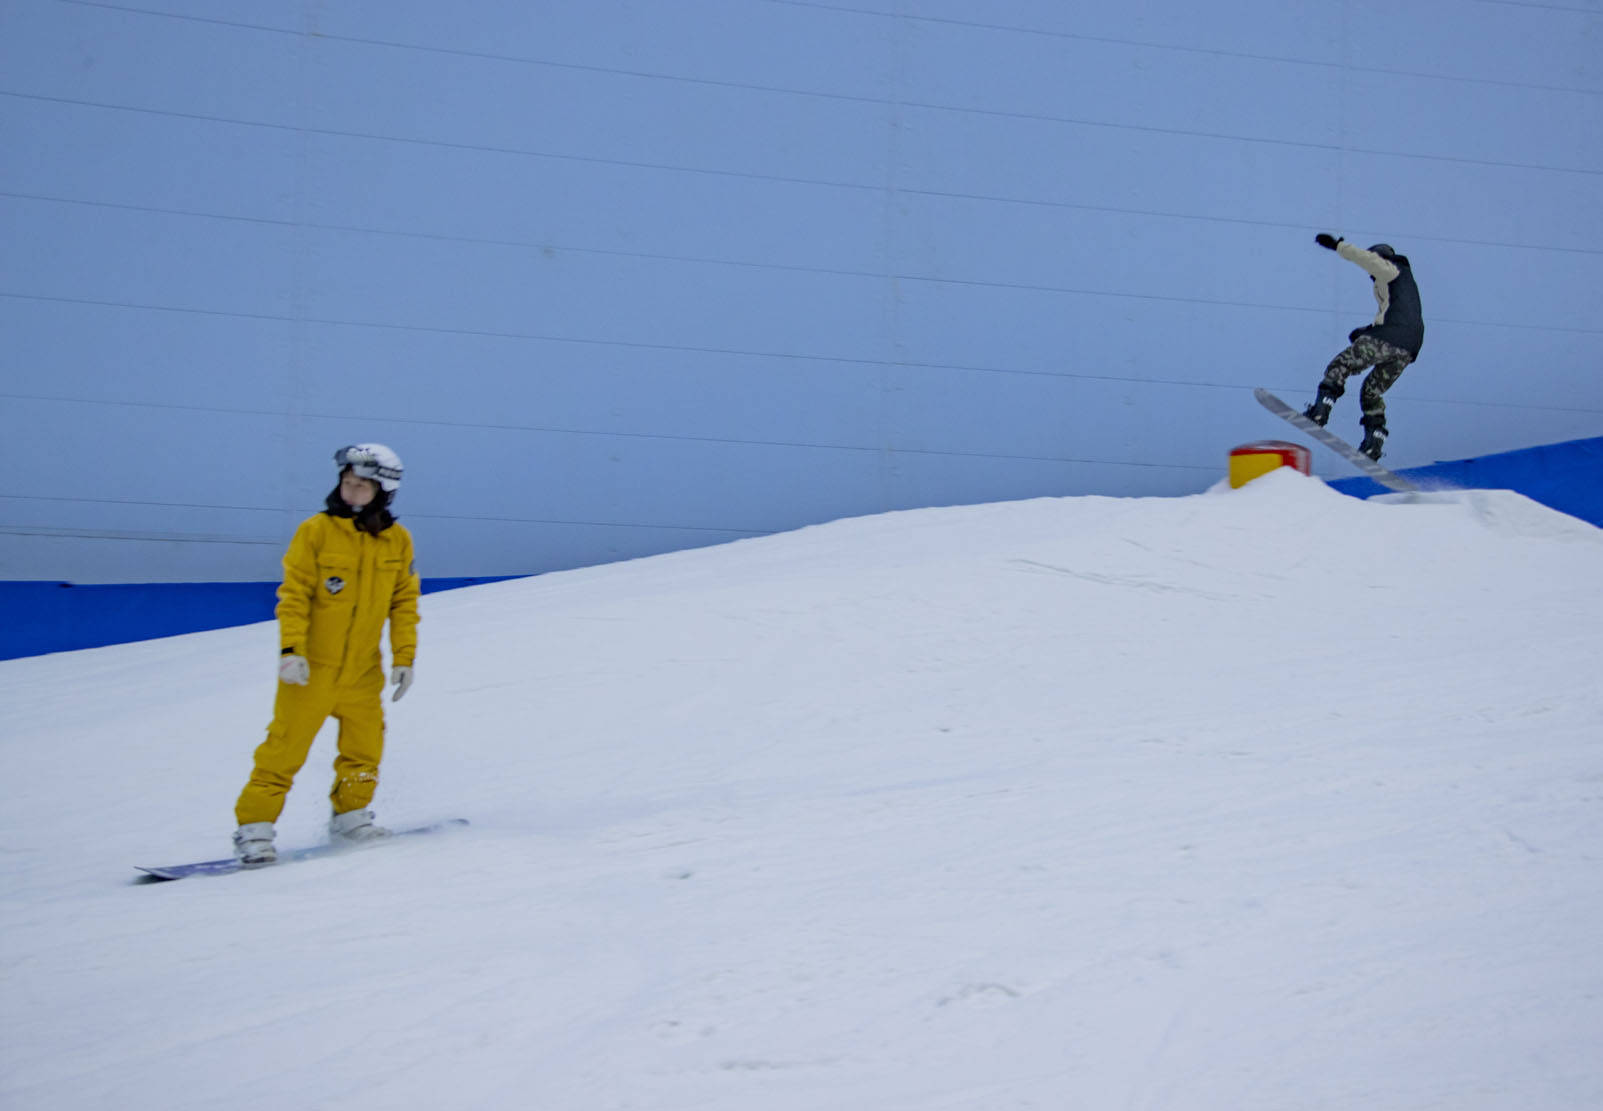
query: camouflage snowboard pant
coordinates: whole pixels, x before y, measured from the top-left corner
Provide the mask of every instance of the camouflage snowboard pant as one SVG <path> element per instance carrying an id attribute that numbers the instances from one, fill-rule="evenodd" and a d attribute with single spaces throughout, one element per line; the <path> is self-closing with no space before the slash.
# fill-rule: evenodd
<path id="1" fill-rule="evenodd" d="M 1369 335 L 1360 335 L 1330 362 L 1318 390 L 1334 400 L 1342 396 L 1347 378 L 1373 365 L 1374 369 L 1365 379 L 1360 387 L 1361 423 L 1366 428 L 1386 428 L 1383 395 L 1397 380 L 1413 358 L 1407 351 L 1385 341 Z"/>

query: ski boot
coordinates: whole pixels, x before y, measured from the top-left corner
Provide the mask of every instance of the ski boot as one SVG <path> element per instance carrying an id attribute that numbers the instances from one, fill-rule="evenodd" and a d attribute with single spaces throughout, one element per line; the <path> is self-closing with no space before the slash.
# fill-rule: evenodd
<path id="1" fill-rule="evenodd" d="M 272 822 L 256 822 L 240 825 L 233 835 L 235 855 L 243 868 L 255 868 L 270 865 L 276 862 L 277 856 L 274 844 L 275 829 Z"/>
<path id="2" fill-rule="evenodd" d="M 342 844 L 356 844 L 391 836 L 391 831 L 375 824 L 372 810 L 364 808 L 331 816 L 329 831 L 331 841 Z"/>

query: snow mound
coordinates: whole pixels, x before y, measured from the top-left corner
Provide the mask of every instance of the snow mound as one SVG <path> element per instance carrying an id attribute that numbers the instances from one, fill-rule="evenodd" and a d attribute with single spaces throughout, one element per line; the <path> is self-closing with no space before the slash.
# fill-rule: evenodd
<path id="1" fill-rule="evenodd" d="M 463 815 L 470 831 L 220 879 L 129 887 L 134 863 L 167 864 L 226 852 L 232 804 L 269 714 L 277 644 L 272 624 L 0 664 L 0 741 L 8 763 L 0 805 L 0 926 L 8 941 L 0 1100 L 8 1108 L 548 1107 L 761 1108 L 1231 1107 L 1516 1108 L 1603 1105 L 1603 982 L 1598 660 L 1603 654 L 1603 554 L 1593 529 L 1501 491 L 1356 500 L 1290 471 L 1183 499 L 1065 498 L 887 514 L 668 556 L 426 596 L 415 688 L 389 715 L 380 818 L 398 826 Z M 286 847 L 317 841 L 325 824 L 332 726 L 316 746 L 278 826 Z"/>

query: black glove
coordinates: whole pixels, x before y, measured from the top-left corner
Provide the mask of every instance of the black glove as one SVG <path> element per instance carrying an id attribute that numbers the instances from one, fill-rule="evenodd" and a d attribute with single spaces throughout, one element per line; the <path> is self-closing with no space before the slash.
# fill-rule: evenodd
<path id="1" fill-rule="evenodd" d="M 1317 244 L 1328 249 L 1335 250 L 1342 239 L 1341 237 L 1334 237 L 1327 233 L 1318 233 L 1315 238 Z"/>

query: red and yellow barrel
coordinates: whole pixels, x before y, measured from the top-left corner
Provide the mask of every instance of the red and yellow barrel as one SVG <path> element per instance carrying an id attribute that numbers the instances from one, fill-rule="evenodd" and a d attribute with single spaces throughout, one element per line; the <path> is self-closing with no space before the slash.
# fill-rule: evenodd
<path id="1" fill-rule="evenodd" d="M 1311 474 L 1311 452 L 1307 447 L 1286 441 L 1266 440 L 1238 446 L 1229 453 L 1229 485 L 1235 490 L 1256 478 L 1282 467 L 1290 467 L 1306 475 Z"/>

